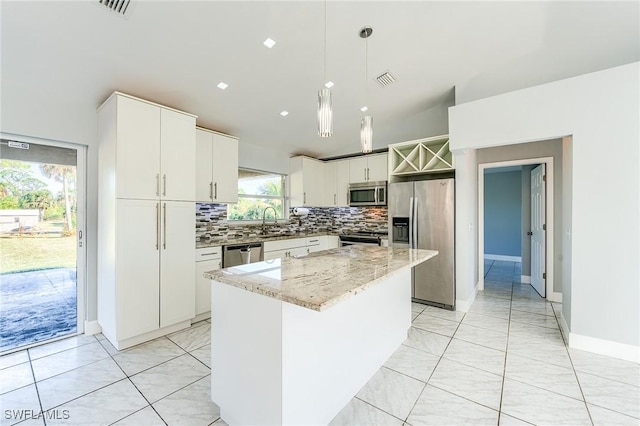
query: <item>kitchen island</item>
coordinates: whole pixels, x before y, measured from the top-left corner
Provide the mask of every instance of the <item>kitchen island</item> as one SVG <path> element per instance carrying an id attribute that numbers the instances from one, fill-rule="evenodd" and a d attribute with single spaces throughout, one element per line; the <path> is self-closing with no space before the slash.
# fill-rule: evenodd
<path id="1" fill-rule="evenodd" d="M 280 259 L 237 266 L 204 274 L 212 280 L 212 400 L 220 406 L 221 416 L 229 425 L 242 424 L 327 424 L 351 399 L 406 338 L 411 322 L 411 267 L 436 256 L 438 251 L 356 245 L 312 253 L 306 257 Z"/>

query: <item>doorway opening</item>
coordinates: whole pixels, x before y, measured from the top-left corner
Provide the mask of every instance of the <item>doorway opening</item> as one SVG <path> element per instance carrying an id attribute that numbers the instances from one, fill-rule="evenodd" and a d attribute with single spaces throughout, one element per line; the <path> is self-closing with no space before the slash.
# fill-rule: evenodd
<path id="1" fill-rule="evenodd" d="M 498 261 L 522 262 L 521 282 L 531 284 L 535 288 L 533 281 L 538 285 L 537 291 L 542 296 L 553 302 L 562 302 L 562 293 L 554 292 L 553 255 L 554 250 L 553 239 L 554 232 L 553 197 L 553 157 L 536 158 L 478 164 L 478 233 L 479 277 L 478 290 L 484 290 L 485 276 L 487 263 Z M 485 243 L 492 238 L 485 239 L 487 231 L 485 223 L 485 203 L 486 199 L 485 188 L 486 172 L 504 171 L 521 173 L 522 181 L 518 180 L 518 184 L 530 184 L 530 173 L 539 165 L 543 166 L 546 172 L 541 173 L 547 176 L 543 187 L 546 191 L 542 199 L 533 200 L 534 209 L 540 210 L 539 216 L 535 218 L 535 212 L 531 211 L 531 226 L 524 220 L 515 224 L 516 220 L 499 224 L 502 230 L 512 228 L 509 232 L 518 232 L 516 238 L 502 239 L 503 246 L 499 251 L 507 254 L 495 255 L 485 252 Z M 529 203 L 521 203 L 522 209 L 531 209 Z M 516 245 L 523 248 L 519 254 L 515 249 Z M 538 228 L 534 229 L 534 224 L 538 224 Z M 538 244 L 531 244 L 531 239 Z M 491 251 L 490 244 L 486 251 Z M 488 262 L 484 261 L 487 253 Z M 508 254 L 510 249 L 514 255 Z M 536 174 L 541 178 L 542 174 Z M 529 250 L 524 249 L 529 246 Z"/>
<path id="2" fill-rule="evenodd" d="M 27 138 L 0 138 L 0 249 L 2 256 L 0 267 L 0 353 L 10 352 L 83 332 L 85 254 L 83 241 L 84 227 L 84 147 Z"/>

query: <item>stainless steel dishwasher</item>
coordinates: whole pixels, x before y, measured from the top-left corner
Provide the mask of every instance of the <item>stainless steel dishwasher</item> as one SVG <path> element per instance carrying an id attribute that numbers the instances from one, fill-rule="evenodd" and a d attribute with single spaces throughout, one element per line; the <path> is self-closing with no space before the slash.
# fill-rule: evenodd
<path id="1" fill-rule="evenodd" d="M 223 249 L 223 268 L 262 261 L 263 259 L 263 243 L 250 243 L 248 244 L 225 245 Z"/>

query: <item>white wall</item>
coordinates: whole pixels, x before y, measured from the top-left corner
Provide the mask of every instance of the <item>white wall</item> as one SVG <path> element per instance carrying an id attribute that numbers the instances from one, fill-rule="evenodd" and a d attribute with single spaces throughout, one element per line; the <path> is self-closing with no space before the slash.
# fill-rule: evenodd
<path id="1" fill-rule="evenodd" d="M 639 124 L 640 62 L 630 64 L 451 107 L 449 114 L 450 142 L 452 151 L 467 154 L 475 149 L 557 138 L 572 134 L 571 222 L 564 255 L 570 257 L 562 277 L 570 277 L 569 320 L 572 334 L 638 347 L 640 343 L 640 270 L 638 265 L 640 256 L 640 223 Z M 477 246 L 473 236 L 466 232 L 458 232 L 457 264 L 472 263 L 477 254 L 469 253 L 466 247 Z M 457 209 L 465 211 L 458 216 L 456 229 L 466 231 L 467 223 L 460 220 L 478 210 L 474 197 L 457 197 Z M 463 170 L 473 165 L 469 162 L 456 162 L 458 186 L 472 185 L 474 171 Z"/>

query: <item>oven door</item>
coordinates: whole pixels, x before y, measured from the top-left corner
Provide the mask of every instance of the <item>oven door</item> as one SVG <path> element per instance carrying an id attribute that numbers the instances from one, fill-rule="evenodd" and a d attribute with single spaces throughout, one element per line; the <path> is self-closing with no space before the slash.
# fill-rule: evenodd
<path id="1" fill-rule="evenodd" d="M 380 246 L 380 239 L 375 239 L 363 237 L 340 237 L 340 246 L 342 247 L 354 245 L 367 245 Z"/>

